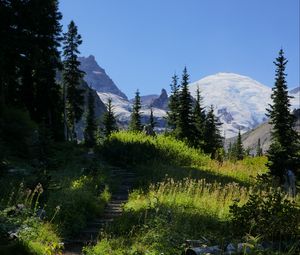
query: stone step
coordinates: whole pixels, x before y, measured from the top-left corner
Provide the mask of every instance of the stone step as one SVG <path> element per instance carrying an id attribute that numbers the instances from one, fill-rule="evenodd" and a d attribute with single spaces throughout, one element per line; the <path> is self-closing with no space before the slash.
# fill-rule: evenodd
<path id="1" fill-rule="evenodd" d="M 106 211 L 121 211 L 122 213 L 123 209 L 120 205 L 110 205 L 112 206 L 108 206 L 103 210 Z"/>
<path id="2" fill-rule="evenodd" d="M 116 194 L 118 195 L 113 195 L 112 198 L 115 199 L 120 199 L 127 200 L 128 198 L 128 194 Z"/>
<path id="3" fill-rule="evenodd" d="M 120 216 L 123 214 L 121 212 L 115 213 L 110 213 L 112 212 L 108 213 L 107 213 L 103 215 L 103 218 L 106 219 L 112 219 Z"/>

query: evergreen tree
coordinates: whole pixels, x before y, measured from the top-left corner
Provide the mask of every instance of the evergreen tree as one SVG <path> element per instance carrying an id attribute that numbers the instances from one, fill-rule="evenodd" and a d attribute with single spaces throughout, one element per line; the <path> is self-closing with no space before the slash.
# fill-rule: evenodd
<path id="1" fill-rule="evenodd" d="M 181 84 L 181 89 L 179 93 L 179 100 L 178 117 L 176 129 L 176 134 L 178 138 L 183 140 L 187 140 L 189 144 L 193 144 L 192 125 L 192 101 L 190 93 L 188 88 L 189 80 L 189 75 L 188 75 L 186 67 L 185 67 L 183 71 L 182 79 Z"/>
<path id="2" fill-rule="evenodd" d="M 84 131 L 84 135 L 85 143 L 88 147 L 94 147 L 96 144 L 96 137 L 97 127 L 95 117 L 95 101 L 92 89 L 89 89 L 88 94 L 88 108 L 86 120 L 86 126 Z"/>
<path id="3" fill-rule="evenodd" d="M 141 118 L 141 112 L 140 114 L 141 107 L 141 103 L 140 94 L 138 90 L 137 90 L 135 94 L 135 98 L 132 111 L 130 124 L 129 125 L 129 129 L 132 131 L 142 131 Z"/>
<path id="4" fill-rule="evenodd" d="M 257 144 L 256 152 L 256 156 L 262 156 L 263 153 L 262 152 L 261 141 L 259 137 Z"/>
<path id="5" fill-rule="evenodd" d="M 237 160 L 242 160 L 244 158 L 245 152 L 244 148 L 243 147 L 241 135 L 240 129 L 238 135 L 238 136 L 235 146 L 235 155 L 234 155 Z"/>
<path id="6" fill-rule="evenodd" d="M 76 137 L 75 128 L 75 124 L 81 119 L 83 112 L 84 98 L 82 89 L 80 89 L 80 82 L 83 76 L 83 72 L 79 68 L 80 63 L 77 54 L 80 53 L 78 49 L 79 45 L 82 43 L 81 36 L 78 34 L 77 27 L 72 20 L 68 26 L 68 32 L 64 34 L 64 39 L 63 54 L 64 58 L 63 65 L 63 87 L 64 109 L 65 140 L 74 140 Z"/>
<path id="7" fill-rule="evenodd" d="M 285 169 L 289 168 L 299 162 L 299 158 L 297 158 L 297 150 L 299 150 L 299 136 L 293 128 L 295 120 L 294 116 L 290 113 L 290 105 L 286 80 L 285 79 L 286 75 L 285 70 L 287 62 L 288 62 L 284 56 L 283 50 L 281 48 L 279 55 L 274 63 L 276 67 L 275 86 L 273 87 L 271 96 L 273 103 L 267 111 L 270 122 L 273 126 L 273 129 L 271 133 L 272 143 L 268 151 L 268 166 L 272 175 L 279 177 L 280 181 L 283 182 Z"/>
<path id="8" fill-rule="evenodd" d="M 31 119 L 49 130 L 53 137 L 59 141 L 62 137 L 62 104 L 59 85 L 56 82 L 56 72 L 60 65 L 58 48 L 61 40 L 61 26 L 59 22 L 61 18 L 61 14 L 58 10 L 58 0 L 48 0 L 42 1 L 37 4 L 34 0 L 27 1 L 1 1 L 0 6 L 0 53 L 0 96 L 2 105 L 6 104 L 10 106 L 24 108 L 29 111 Z"/>
<path id="9" fill-rule="evenodd" d="M 178 77 L 175 73 L 174 76 L 172 78 L 172 82 L 170 86 L 171 88 L 171 94 L 169 100 L 168 107 L 169 109 L 167 113 L 167 121 L 168 125 L 172 130 L 176 129 L 176 124 L 178 119 L 179 105 L 179 90 L 180 86 L 178 83 Z"/>
<path id="10" fill-rule="evenodd" d="M 194 142 L 194 146 L 199 147 L 203 147 L 204 139 L 204 135 L 205 115 L 205 110 L 202 106 L 202 97 L 201 97 L 199 88 L 198 86 L 196 93 L 196 100 L 193 111 L 193 128 Z"/>
<path id="11" fill-rule="evenodd" d="M 113 99 L 109 98 L 107 104 L 106 103 L 107 112 L 104 113 L 103 120 L 103 132 L 105 136 L 105 137 L 109 137 L 111 133 L 118 130 L 117 123 L 114 113 L 112 104 L 112 100 Z"/>
<path id="12" fill-rule="evenodd" d="M 153 113 L 153 109 L 151 105 L 150 109 L 150 113 L 149 124 L 152 129 L 153 131 L 154 129 L 156 124 Z"/>
<path id="13" fill-rule="evenodd" d="M 204 134 L 205 139 L 204 144 L 204 151 L 207 153 L 211 154 L 211 157 L 214 158 L 216 157 L 217 150 L 222 147 L 222 138 L 220 134 L 219 127 L 221 125 L 218 121 L 214 114 L 214 110 L 212 105 L 206 116 Z"/>

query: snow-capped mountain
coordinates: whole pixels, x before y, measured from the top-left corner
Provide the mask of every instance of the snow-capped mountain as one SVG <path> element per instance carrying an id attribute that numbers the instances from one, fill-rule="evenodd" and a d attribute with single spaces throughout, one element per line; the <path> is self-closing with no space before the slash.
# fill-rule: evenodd
<path id="1" fill-rule="evenodd" d="M 236 136 L 239 130 L 244 133 L 256 127 L 266 120 L 266 109 L 271 102 L 271 97 L 272 89 L 246 76 L 232 73 L 216 73 L 218 74 L 208 76 L 196 82 L 189 84 L 191 94 L 195 97 L 197 88 L 199 87 L 203 100 L 204 106 L 208 107 L 212 104 L 215 109 L 215 113 L 223 124 L 221 127 L 222 134 L 227 138 Z M 110 96 L 112 103 L 119 122 L 123 127 L 129 123 L 133 100 L 129 101 L 124 93 L 120 90 L 106 73 L 104 69 L 100 67 L 93 56 L 79 58 L 81 64 L 80 68 L 86 73 L 84 80 L 97 91 L 98 96 L 105 104 Z M 168 96 L 164 88 L 160 96 L 156 95 L 141 96 L 142 102 L 142 119 L 143 123 L 148 123 L 150 112 L 150 105 L 152 105 L 158 129 L 163 129 L 166 125 L 165 115 L 167 114 Z M 292 109 L 296 109 L 300 108 L 300 89 L 296 88 L 290 91 Z"/>
<path id="2" fill-rule="evenodd" d="M 213 105 L 215 109 L 215 113 L 223 124 L 221 127 L 222 132 L 227 138 L 232 137 L 237 135 L 239 129 L 243 133 L 252 129 L 262 122 L 266 120 L 266 109 L 271 101 L 270 95 L 272 89 L 246 76 L 232 73 L 216 73 L 218 74 L 208 76 L 196 82 L 190 84 L 191 95 L 195 97 L 197 88 L 198 86 L 203 98 L 203 102 L 206 107 Z"/>
<path id="3" fill-rule="evenodd" d="M 289 95 L 293 97 L 290 100 L 292 108 L 293 109 L 299 109 L 300 107 L 300 86 L 298 87 L 297 87 L 289 92 Z"/>

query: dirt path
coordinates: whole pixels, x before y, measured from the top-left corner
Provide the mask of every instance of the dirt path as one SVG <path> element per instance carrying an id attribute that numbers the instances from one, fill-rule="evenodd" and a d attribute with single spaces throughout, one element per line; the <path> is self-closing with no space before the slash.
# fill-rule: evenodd
<path id="1" fill-rule="evenodd" d="M 111 176 L 112 180 L 116 179 L 120 179 L 120 184 L 116 192 L 113 193 L 111 201 L 108 203 L 101 218 L 96 218 L 89 221 L 86 228 L 80 232 L 80 234 L 74 239 L 65 241 L 65 249 L 63 253 L 65 255 L 81 255 L 82 247 L 88 244 L 96 244 L 100 232 L 105 229 L 107 225 L 112 223 L 116 217 L 119 217 L 122 213 L 122 204 L 126 203 L 128 199 L 129 190 L 131 190 L 135 179 L 134 173 L 127 171 L 123 169 L 113 169 L 111 172 Z"/>

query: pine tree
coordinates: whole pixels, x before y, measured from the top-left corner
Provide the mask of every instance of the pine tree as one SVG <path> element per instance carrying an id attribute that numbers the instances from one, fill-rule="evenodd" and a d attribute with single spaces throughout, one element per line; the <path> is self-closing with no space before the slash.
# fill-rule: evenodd
<path id="1" fill-rule="evenodd" d="M 196 96 L 196 100 L 193 111 L 193 115 L 192 120 L 193 118 L 193 126 L 194 146 L 197 147 L 203 147 L 204 139 L 204 135 L 205 115 L 205 110 L 203 106 L 202 108 L 202 96 L 201 98 L 199 87 L 197 87 Z"/>
<path id="2" fill-rule="evenodd" d="M 118 130 L 117 123 L 114 113 L 112 104 L 112 100 L 113 99 L 109 98 L 107 104 L 106 103 L 107 112 L 104 113 L 103 120 L 103 132 L 105 136 L 105 137 L 109 137 L 111 134 L 113 132 Z"/>
<path id="3" fill-rule="evenodd" d="M 238 136 L 235 146 L 235 158 L 238 160 L 242 160 L 244 158 L 245 152 L 244 148 L 243 147 L 241 135 L 240 129 L 238 135 Z"/>
<path id="4" fill-rule="evenodd" d="M 174 76 L 172 78 L 172 82 L 170 86 L 171 88 L 171 94 L 169 100 L 168 107 L 169 109 L 167 113 L 167 121 L 168 125 L 172 130 L 176 129 L 177 119 L 178 121 L 179 103 L 179 89 L 180 87 L 178 83 L 178 77 L 175 73 Z"/>
<path id="5" fill-rule="evenodd" d="M 68 26 L 68 32 L 64 34 L 64 39 L 63 54 L 64 58 L 63 65 L 63 87 L 64 109 L 65 140 L 72 140 L 76 139 L 75 124 L 81 119 L 83 112 L 84 98 L 82 89 L 80 89 L 80 82 L 83 76 L 83 72 L 79 68 L 80 63 L 77 54 L 80 53 L 78 49 L 79 45 L 82 43 L 81 36 L 78 34 L 77 27 L 72 20 Z"/>
<path id="6" fill-rule="evenodd" d="M 214 114 L 214 110 L 212 105 L 206 116 L 204 134 L 205 139 L 204 144 L 204 151 L 207 153 L 211 154 L 211 157 L 214 158 L 216 157 L 216 153 L 219 148 L 222 148 L 223 144 L 222 143 L 222 138 L 220 134 L 219 127 L 221 125 L 218 121 Z"/>
<path id="7" fill-rule="evenodd" d="M 176 129 L 176 134 L 179 139 L 186 140 L 189 144 L 193 144 L 192 137 L 193 139 L 192 130 L 192 101 L 190 93 L 188 88 L 189 80 L 189 75 L 188 75 L 186 67 L 185 67 L 183 71 L 182 79 L 181 84 L 181 89 L 179 93 L 179 100 L 178 119 Z"/>
<path id="8" fill-rule="evenodd" d="M 262 152 L 261 141 L 259 137 L 258 139 L 256 151 L 256 156 L 261 156 L 264 154 Z"/>
<path id="9" fill-rule="evenodd" d="M 137 90 L 135 94 L 135 98 L 132 111 L 130 124 L 129 125 L 129 129 L 132 131 L 142 131 L 141 116 L 140 109 L 141 111 L 141 103 L 140 94 L 138 90 Z"/>
<path id="10" fill-rule="evenodd" d="M 88 108 L 86 120 L 86 126 L 84 132 L 85 144 L 89 147 L 94 147 L 96 144 L 96 137 L 97 127 L 95 117 L 95 101 L 92 89 L 89 89 L 88 94 Z"/>
<path id="11" fill-rule="evenodd" d="M 150 113 L 149 124 L 152 129 L 153 131 L 154 129 L 156 124 L 153 113 L 153 108 L 151 105 L 150 109 Z"/>
<path id="12" fill-rule="evenodd" d="M 61 26 L 59 22 L 62 16 L 58 9 L 58 0 L 46 0 L 38 3 L 32 1 L 1 1 L 0 6 L 0 38 L 0 73 L 1 103 L 6 104 L 10 106 L 24 108 L 29 111 L 31 119 L 49 130 L 53 138 L 59 141 L 62 137 L 62 120 L 61 116 L 62 106 L 60 91 L 60 87 L 56 82 L 56 73 L 60 66 L 59 53 L 58 49 L 61 39 Z"/>
<path id="13" fill-rule="evenodd" d="M 276 67 L 275 86 L 273 87 L 271 96 L 273 103 L 267 111 L 270 118 L 270 123 L 274 126 L 271 133 L 272 143 L 268 151 L 268 166 L 272 175 L 279 177 L 280 181 L 283 182 L 285 169 L 292 167 L 300 160 L 297 157 L 297 150 L 299 150 L 299 136 L 293 128 L 295 120 L 294 116 L 290 113 L 290 105 L 286 80 L 285 68 L 288 61 L 284 56 L 283 50 L 281 48 L 279 55 L 274 63 Z"/>

